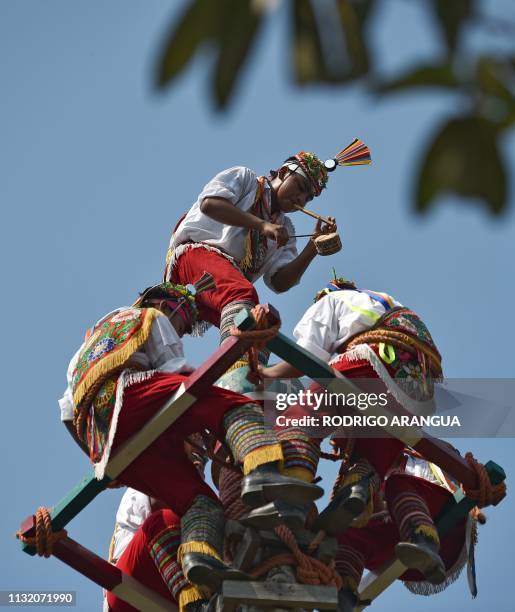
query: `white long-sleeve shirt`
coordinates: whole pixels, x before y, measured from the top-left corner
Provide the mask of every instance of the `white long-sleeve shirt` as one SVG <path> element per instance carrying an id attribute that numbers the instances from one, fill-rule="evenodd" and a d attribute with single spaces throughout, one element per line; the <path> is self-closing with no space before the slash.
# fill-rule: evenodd
<path id="1" fill-rule="evenodd" d="M 187 242 L 201 242 L 217 248 L 234 258 L 237 263 L 243 259 L 245 252 L 245 240 L 249 229 L 237 227 L 218 222 L 202 212 L 200 207 L 204 199 L 210 197 L 225 198 L 241 211 L 249 212 L 254 202 L 258 185 L 257 176 L 253 171 L 245 167 L 233 167 L 221 172 L 205 185 L 202 191 L 171 238 L 170 248 L 174 249 Z M 277 242 L 268 239 L 268 248 L 265 260 L 259 272 L 250 279 L 253 283 L 263 275 L 265 284 L 275 292 L 271 280 L 275 273 L 298 256 L 295 238 L 291 238 L 283 247 L 277 249 Z M 294 236 L 295 232 L 292 222 L 283 212 L 278 212 L 272 220 L 272 214 L 263 220 L 286 226 L 289 236 Z M 266 183 L 264 196 L 269 205 L 271 200 L 270 187 Z"/>
<path id="2" fill-rule="evenodd" d="M 156 370 L 160 372 L 179 373 L 189 373 L 194 369 L 186 360 L 183 349 L 183 344 L 174 327 L 166 316 L 159 316 L 153 321 L 149 336 L 146 341 L 131 357 L 131 366 L 136 366 L 141 370 Z M 61 421 L 73 421 L 72 377 L 80 352 L 84 345 L 82 345 L 70 361 L 67 372 L 67 387 L 62 398 L 58 400 L 61 412 Z M 125 307 L 115 310 L 104 317 L 95 325 L 97 326 L 106 318 L 129 307 Z"/>
<path id="3" fill-rule="evenodd" d="M 386 309 L 380 301 L 375 300 L 366 293 L 350 290 L 340 290 L 328 294 L 308 308 L 295 328 L 293 332 L 298 344 L 311 352 L 324 361 L 329 362 L 339 346 L 356 333 L 366 331 L 385 313 Z M 398 302 L 388 296 L 394 306 L 403 306 Z"/>

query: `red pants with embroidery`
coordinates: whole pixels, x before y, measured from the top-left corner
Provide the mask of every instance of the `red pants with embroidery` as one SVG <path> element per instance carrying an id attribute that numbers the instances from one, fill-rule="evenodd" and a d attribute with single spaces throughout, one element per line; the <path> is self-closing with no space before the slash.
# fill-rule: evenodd
<path id="1" fill-rule="evenodd" d="M 363 555 L 366 568 L 371 570 L 375 569 L 394 556 L 394 548 L 400 538 L 399 532 L 394 522 L 385 522 L 379 519 L 373 519 L 363 528 L 350 528 L 338 538 L 338 544 L 351 546 Z M 391 502 L 401 493 L 410 493 L 418 495 L 423 498 L 427 505 L 432 518 L 436 519 L 447 503 L 451 498 L 451 492 L 438 485 L 411 475 L 393 473 L 386 481 L 384 491 L 387 502 Z M 463 519 L 444 536 L 441 541 L 440 554 L 448 571 L 458 559 L 465 541 L 465 533 L 466 519 Z M 414 581 L 423 580 L 423 576 L 415 570 L 410 570 L 401 576 L 402 580 Z"/>
<path id="2" fill-rule="evenodd" d="M 257 305 L 259 300 L 254 286 L 223 256 L 215 252 L 200 248 L 194 248 L 186 251 L 179 257 L 172 271 L 172 282 L 182 284 L 190 284 L 197 281 L 204 272 L 209 272 L 213 277 L 216 283 L 216 290 L 199 294 L 197 301 L 200 318 L 220 328 L 220 316 L 223 308 L 233 302 L 247 301 Z"/>
<path id="3" fill-rule="evenodd" d="M 367 459 L 382 480 L 403 449 L 405 444 L 392 437 L 377 437 L 362 438 L 358 437 L 355 439 L 354 454 L 358 457 L 362 457 Z M 368 361 L 362 360 L 349 362 L 343 359 L 331 367 L 341 372 L 348 378 L 352 380 L 356 386 L 360 387 L 360 380 L 374 380 L 374 392 L 381 391 L 386 391 L 386 386 L 379 380 L 377 375 Z M 296 405 L 287 409 L 285 413 L 286 417 L 300 418 L 305 415 L 320 417 L 333 414 L 330 410 L 322 409 L 314 413 L 312 408 Z M 331 434 L 331 429 L 326 430 L 320 430 L 321 438 Z M 321 392 L 322 388 L 316 384 L 310 388 L 315 393 Z M 371 390 L 362 386 L 364 392 Z"/>
<path id="4" fill-rule="evenodd" d="M 153 591 L 170 601 L 175 601 L 170 588 L 177 595 L 188 584 L 182 573 L 176 559 L 177 550 L 180 543 L 180 518 L 172 510 L 165 509 L 152 513 L 138 530 L 116 563 L 116 567 L 128 574 Z M 152 552 L 153 541 L 164 532 L 173 530 L 177 534 L 176 543 L 172 551 L 169 546 L 165 555 L 160 551 L 160 556 Z M 138 610 L 108 591 L 107 598 L 109 609 L 113 612 L 133 612 Z M 165 582 L 156 563 L 162 560 L 161 569 L 166 575 L 170 587 Z M 163 556 L 167 556 L 163 561 Z"/>
<path id="5" fill-rule="evenodd" d="M 248 398 L 228 390 L 213 386 L 205 393 L 156 440 L 121 473 L 117 480 L 163 502 L 166 506 L 171 507 L 182 517 L 197 495 L 205 495 L 218 501 L 217 496 L 203 480 L 186 454 L 184 447 L 184 441 L 187 436 L 203 429 L 209 429 L 219 440 L 224 440 L 223 416 L 229 410 L 249 402 Z M 130 386 L 124 390 L 123 403 L 120 413 L 112 450 L 113 454 L 119 445 L 139 431 L 143 426 L 164 404 L 186 379 L 184 375 L 163 373 L 157 373 L 153 377 Z"/>

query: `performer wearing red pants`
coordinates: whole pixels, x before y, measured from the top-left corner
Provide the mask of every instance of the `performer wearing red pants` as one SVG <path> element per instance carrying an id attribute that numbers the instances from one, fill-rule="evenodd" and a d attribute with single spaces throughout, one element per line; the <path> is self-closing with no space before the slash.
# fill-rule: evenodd
<path id="1" fill-rule="evenodd" d="M 426 461 L 411 450 L 405 449 L 399 467 L 388 476 L 383 487 L 383 493 L 389 513 L 380 513 L 361 529 L 351 528 L 338 538 L 339 545 L 336 560 L 337 567 L 344 580 L 344 585 L 339 594 L 339 612 L 351 612 L 357 602 L 357 590 L 364 568 L 374 570 L 396 556 L 409 569 L 400 578 L 408 589 L 416 594 L 429 595 L 442 591 L 458 578 L 464 566 L 469 563 L 469 583 L 473 597 L 477 594 L 473 553 L 477 529 L 477 521 L 473 513 L 459 523 L 440 540 L 434 522 L 451 498 L 456 486 L 437 466 Z"/>
<path id="2" fill-rule="evenodd" d="M 94 462 L 97 477 L 102 478 L 111 452 L 137 432 L 154 415 L 186 379 L 181 372 L 189 369 L 185 361 L 180 336 L 191 328 L 196 319 L 195 299 L 185 287 L 166 283 L 147 289 L 132 308 L 123 308 L 109 314 L 99 322 L 72 361 L 70 369 L 70 387 L 61 403 L 64 421 Z M 244 575 L 221 563 L 223 512 L 214 493 L 202 480 L 186 456 L 183 443 L 187 436 L 205 428 L 227 444 L 236 462 L 242 465 L 245 476 L 242 489 L 242 500 L 254 509 L 276 498 L 304 500 L 318 498 L 322 493 L 321 488 L 279 474 L 278 465 L 283 459 L 281 448 L 273 431 L 265 427 L 261 407 L 244 397 L 217 387 L 213 387 L 117 477 L 119 481 L 160 500 L 181 516 L 182 543 L 179 552 L 179 560 L 189 581 L 217 589 L 224 578 L 243 579 Z"/>
<path id="3" fill-rule="evenodd" d="M 294 331 L 298 344 L 327 362 L 366 390 L 365 379 L 375 381 L 374 392 L 379 384 L 394 397 L 394 401 L 413 414 L 427 414 L 433 411 L 433 382 L 442 376 L 440 356 L 426 326 L 417 315 L 386 294 L 356 288 L 354 283 L 345 279 L 334 278 L 326 287 L 317 293 L 314 304 L 304 314 Z M 403 444 L 395 438 L 356 438 L 351 464 L 341 484 L 341 489 L 328 507 L 321 514 L 315 526 L 332 534 L 345 530 L 352 520 L 361 514 L 365 508 L 370 512 L 374 495 L 387 471 L 402 449 Z M 264 377 L 283 378 L 297 376 L 301 374 L 285 361 L 269 368 L 260 369 Z"/>
<path id="4" fill-rule="evenodd" d="M 258 297 L 253 285 L 262 275 L 267 287 L 278 293 L 288 290 L 299 282 L 304 272 L 317 253 L 313 241 L 309 241 L 301 253 L 297 252 L 294 227 L 286 214 L 301 208 L 315 196 L 319 196 L 327 184 L 328 173 L 338 165 L 350 165 L 370 163 L 370 155 L 367 147 L 360 141 L 356 140 L 333 159 L 322 162 L 315 154 L 302 151 L 287 159 L 278 170 L 272 171 L 268 177 L 258 175 L 248 168 L 238 166 L 222 171 L 206 184 L 195 203 L 174 229 L 167 254 L 164 280 L 187 284 L 203 270 L 209 271 L 215 279 L 218 292 L 200 296 L 199 311 L 202 323 L 195 328 L 200 334 L 208 323 L 219 327 L 221 343 L 227 338 L 235 315 L 242 307 L 252 307 L 258 303 Z M 318 221 L 313 237 L 322 232 Z M 324 229 L 333 232 L 333 224 Z"/>

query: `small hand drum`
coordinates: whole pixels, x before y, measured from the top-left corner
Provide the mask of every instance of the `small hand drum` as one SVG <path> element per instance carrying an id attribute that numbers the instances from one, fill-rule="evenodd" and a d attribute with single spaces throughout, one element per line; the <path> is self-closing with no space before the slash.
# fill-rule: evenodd
<path id="1" fill-rule="evenodd" d="M 333 233 L 324 234 L 317 237 L 313 240 L 316 249 L 318 254 L 322 256 L 326 256 L 334 254 L 338 252 L 342 249 L 342 244 L 339 236 L 337 232 L 331 232 Z"/>

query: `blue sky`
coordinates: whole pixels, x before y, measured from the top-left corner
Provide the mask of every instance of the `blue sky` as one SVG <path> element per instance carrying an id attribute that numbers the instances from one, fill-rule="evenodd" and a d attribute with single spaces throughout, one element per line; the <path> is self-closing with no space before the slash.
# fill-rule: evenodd
<path id="1" fill-rule="evenodd" d="M 179 3 L 112 0 L 108 3 L 22 0 L 0 3 L 2 94 L 0 98 L 3 223 L 0 244 L 4 293 L 1 316 L 4 323 L 4 515 L 0 532 L 2 552 L 0 590 L 72 589 L 78 592 L 78 610 L 93 610 L 100 601 L 100 589 L 55 559 L 34 559 L 21 553 L 13 535 L 21 520 L 38 506 L 55 504 L 88 470 L 88 464 L 60 424 L 57 401 L 65 385 L 65 369 L 87 326 L 111 308 L 131 302 L 139 289 L 160 280 L 170 230 L 213 173 L 238 163 L 264 173 L 301 148 L 330 157 L 357 135 L 370 145 L 374 161 L 371 167 L 344 169 L 332 175 L 328 191 L 311 205 L 314 210 L 337 217 L 345 249 L 332 259 L 317 258 L 298 288 L 277 297 L 258 283 L 262 301 L 271 301 L 283 314 L 283 331 L 289 334 L 332 267 L 364 286 L 388 292 L 423 315 L 441 350 L 448 377 L 514 378 L 512 306 L 515 300 L 512 272 L 515 231 L 513 191 L 510 214 L 494 220 L 482 209 L 447 196 L 428 217 L 417 218 L 410 209 L 412 180 L 421 150 L 436 126 L 462 107 L 459 97 L 435 92 L 378 100 L 367 96 L 360 88 L 297 90 L 287 80 L 286 14 L 281 8 L 260 39 L 235 104 L 228 116 L 215 115 L 208 101 L 208 54 L 201 54 L 172 90 L 158 97 L 151 89 L 150 71 L 160 38 Z M 512 548 L 515 543 L 514 502 L 510 496 L 497 508 L 487 510 L 490 520 L 481 530 L 477 556 L 479 596 L 474 602 L 468 595 L 465 576 L 438 597 L 424 598 L 411 595 L 398 583 L 374 604 L 376 610 L 438 610 L 444 606 L 472 610 L 509 611 L 505 586 L 512 577 Z M 433 56 L 438 50 L 436 35 L 423 15 L 422 3 L 391 2 L 374 20 L 374 50 L 387 71 Z M 99 497 L 68 527 L 71 536 L 105 557 L 120 493 L 112 490 Z M 472 450 L 481 461 L 496 460 L 510 474 L 514 468 L 514 439 L 457 441 L 461 451 Z M 217 335 L 212 330 L 203 342 L 188 338 L 186 348 L 190 361 L 199 364 L 216 347 Z M 311 219 L 292 217 L 299 234 L 311 230 Z M 512 169 L 515 161 L 515 138 L 503 142 Z M 489 2 L 493 14 L 505 12 L 508 2 Z M 470 44 L 485 49 L 491 38 L 476 36 Z M 321 469 L 327 489 L 332 481 L 328 468 Z"/>

